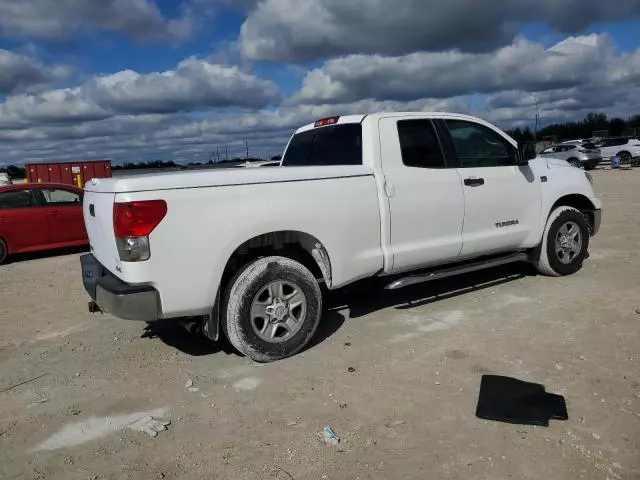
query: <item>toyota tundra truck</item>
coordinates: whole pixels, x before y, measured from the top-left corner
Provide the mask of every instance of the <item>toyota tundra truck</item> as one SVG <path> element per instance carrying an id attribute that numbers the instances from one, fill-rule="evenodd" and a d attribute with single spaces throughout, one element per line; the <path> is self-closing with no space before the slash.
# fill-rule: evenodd
<path id="1" fill-rule="evenodd" d="M 557 158 L 536 158 L 532 144 L 520 145 L 494 125 L 467 115 L 439 113 L 382 113 L 325 118 L 297 130 L 289 141 L 279 167 L 256 169 L 216 169 L 92 180 L 86 184 L 83 209 L 92 252 L 81 258 L 83 281 L 90 298 L 89 307 L 124 319 L 152 322 L 161 319 L 201 318 L 204 334 L 216 342 L 223 334 L 238 351 L 258 362 L 268 362 L 294 355 L 308 344 L 322 319 L 322 291 L 336 289 L 368 277 L 385 277 L 388 290 L 512 262 L 530 262 L 545 276 L 564 276 L 577 272 L 588 257 L 589 238 L 597 233 L 601 219 L 601 201 L 595 196 L 590 175 Z"/>

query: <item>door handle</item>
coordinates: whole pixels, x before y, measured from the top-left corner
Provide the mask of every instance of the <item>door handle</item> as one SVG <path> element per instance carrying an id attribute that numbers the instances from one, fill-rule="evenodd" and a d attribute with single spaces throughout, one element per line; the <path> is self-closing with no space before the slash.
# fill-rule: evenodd
<path id="1" fill-rule="evenodd" d="M 480 186 L 484 185 L 485 181 L 484 178 L 469 177 L 464 180 L 464 184 L 467 186 Z"/>
<path id="2" fill-rule="evenodd" d="M 61 213 L 58 211 L 51 211 L 47 213 L 49 216 L 61 216 Z"/>

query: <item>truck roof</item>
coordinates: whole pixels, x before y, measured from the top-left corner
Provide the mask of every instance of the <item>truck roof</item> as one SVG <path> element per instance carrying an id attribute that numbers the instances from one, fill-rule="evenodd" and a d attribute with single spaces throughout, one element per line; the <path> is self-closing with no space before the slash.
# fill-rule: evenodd
<path id="1" fill-rule="evenodd" d="M 339 124 L 362 123 L 366 118 L 375 121 L 384 117 L 410 117 L 415 116 L 437 118 L 454 118 L 462 120 L 469 120 L 483 122 L 483 120 L 476 117 L 462 114 L 445 112 L 425 112 L 415 111 L 413 112 L 379 112 L 368 114 L 359 114 L 340 116 L 328 117 L 300 127 L 295 133 L 299 133 L 317 128 L 322 128 L 323 126 Z"/>

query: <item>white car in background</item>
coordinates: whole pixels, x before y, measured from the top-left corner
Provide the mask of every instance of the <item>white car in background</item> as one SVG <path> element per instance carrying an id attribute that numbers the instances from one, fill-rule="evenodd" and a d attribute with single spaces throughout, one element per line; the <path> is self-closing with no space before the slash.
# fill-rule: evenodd
<path id="1" fill-rule="evenodd" d="M 596 145 L 602 152 L 602 156 L 607 159 L 617 155 L 620 159 L 621 163 L 633 163 L 634 158 L 636 164 L 639 158 L 640 160 L 640 140 L 632 138 L 609 138 L 602 141 Z"/>
<path id="2" fill-rule="evenodd" d="M 573 141 L 569 142 L 565 142 L 546 148 L 538 154 L 543 157 L 551 157 L 565 160 L 571 165 L 578 168 L 584 167 L 585 170 L 593 170 L 602 160 L 602 153 L 596 146 L 590 143 L 583 143 L 580 141 Z"/>

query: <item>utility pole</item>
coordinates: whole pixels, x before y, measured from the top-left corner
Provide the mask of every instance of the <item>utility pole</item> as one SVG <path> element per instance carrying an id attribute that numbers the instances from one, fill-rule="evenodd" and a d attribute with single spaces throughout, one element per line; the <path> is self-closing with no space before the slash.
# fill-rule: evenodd
<path id="1" fill-rule="evenodd" d="M 246 153 L 246 157 L 248 160 L 249 156 L 249 150 L 248 143 L 245 139 Z"/>
<path id="2" fill-rule="evenodd" d="M 538 130 L 540 125 L 540 121 L 539 106 L 537 97 L 535 97 L 535 101 L 536 113 L 535 118 L 534 137 L 534 141 L 537 142 Z"/>
<path id="3" fill-rule="evenodd" d="M 225 145 L 225 153 L 226 159 L 228 162 L 229 158 L 228 151 L 228 147 L 229 146 Z"/>

